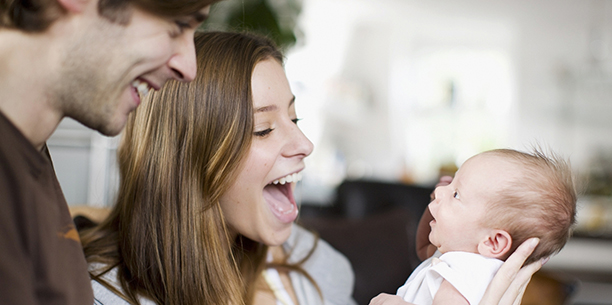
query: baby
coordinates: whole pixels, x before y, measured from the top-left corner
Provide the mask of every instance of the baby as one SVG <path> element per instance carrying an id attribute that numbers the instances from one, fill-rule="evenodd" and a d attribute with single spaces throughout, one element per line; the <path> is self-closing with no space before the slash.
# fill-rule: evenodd
<path id="1" fill-rule="evenodd" d="M 547 156 L 539 151 L 527 153 L 506 149 L 499 149 L 485 152 L 472 157 L 463 164 L 449 185 L 438 186 L 434 192 L 435 198 L 428 206 L 434 219 L 430 223 L 431 231 L 428 239 L 438 250 L 435 255 L 418 266 L 403 286 L 398 289 L 397 295 L 407 302 L 419 305 L 432 304 L 478 304 L 491 280 L 505 259 L 522 243 L 530 237 L 540 237 L 540 243 L 525 264 L 553 255 L 562 249 L 569 237 L 571 228 L 575 222 L 576 204 L 576 194 L 570 167 L 567 162 L 554 156 Z"/>

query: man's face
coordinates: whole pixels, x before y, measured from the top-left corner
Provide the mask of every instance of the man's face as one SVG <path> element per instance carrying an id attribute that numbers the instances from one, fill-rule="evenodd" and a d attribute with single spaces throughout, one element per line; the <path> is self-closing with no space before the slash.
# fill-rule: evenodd
<path id="1" fill-rule="evenodd" d="M 96 2 L 94 7 L 71 19 L 68 24 L 75 35 L 66 41 L 66 51 L 62 55 L 58 76 L 51 89 L 51 100 L 64 116 L 72 117 L 83 124 L 106 135 L 116 135 L 124 128 L 129 113 L 139 105 L 142 97 L 150 90 L 158 90 L 169 80 L 190 81 L 194 79 L 196 71 L 195 52 L 193 37 L 195 30 L 208 14 L 209 6 L 192 15 L 173 18 L 159 17 L 135 8 L 128 24 L 124 25 L 111 22 L 97 14 Z"/>

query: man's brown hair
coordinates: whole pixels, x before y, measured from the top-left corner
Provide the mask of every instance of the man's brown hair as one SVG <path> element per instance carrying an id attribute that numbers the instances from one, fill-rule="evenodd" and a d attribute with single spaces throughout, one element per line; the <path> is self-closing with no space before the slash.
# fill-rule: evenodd
<path id="1" fill-rule="evenodd" d="M 65 13 L 64 8 L 59 4 L 57 0 L 0 0 L 0 27 L 19 29 L 28 32 L 41 32 L 47 29 L 51 24 Z M 220 0 L 176 0 L 172 1 L 164 0 L 99 0 L 98 7 L 99 14 L 112 21 L 124 24 L 128 22 L 131 15 L 131 8 L 136 7 L 152 14 L 163 17 L 171 17 L 189 15 L 197 12 L 203 8 Z"/>

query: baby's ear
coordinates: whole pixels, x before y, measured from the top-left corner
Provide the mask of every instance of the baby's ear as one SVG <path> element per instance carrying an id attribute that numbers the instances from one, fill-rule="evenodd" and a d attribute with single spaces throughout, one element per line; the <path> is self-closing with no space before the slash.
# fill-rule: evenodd
<path id="1" fill-rule="evenodd" d="M 478 244 L 478 250 L 481 255 L 488 257 L 502 259 L 506 257 L 510 250 L 512 245 L 512 240 L 511 235 L 507 232 L 503 230 L 491 230 L 489 234 Z"/>

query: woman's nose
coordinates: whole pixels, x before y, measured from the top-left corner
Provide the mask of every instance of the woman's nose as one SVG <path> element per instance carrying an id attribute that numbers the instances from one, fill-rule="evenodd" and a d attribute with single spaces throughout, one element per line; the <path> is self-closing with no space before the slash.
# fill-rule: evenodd
<path id="1" fill-rule="evenodd" d="M 313 150 L 314 146 L 312 142 L 305 136 L 298 126 L 293 123 L 288 134 L 289 142 L 285 153 L 287 157 L 298 156 L 304 158 L 311 154 Z"/>

